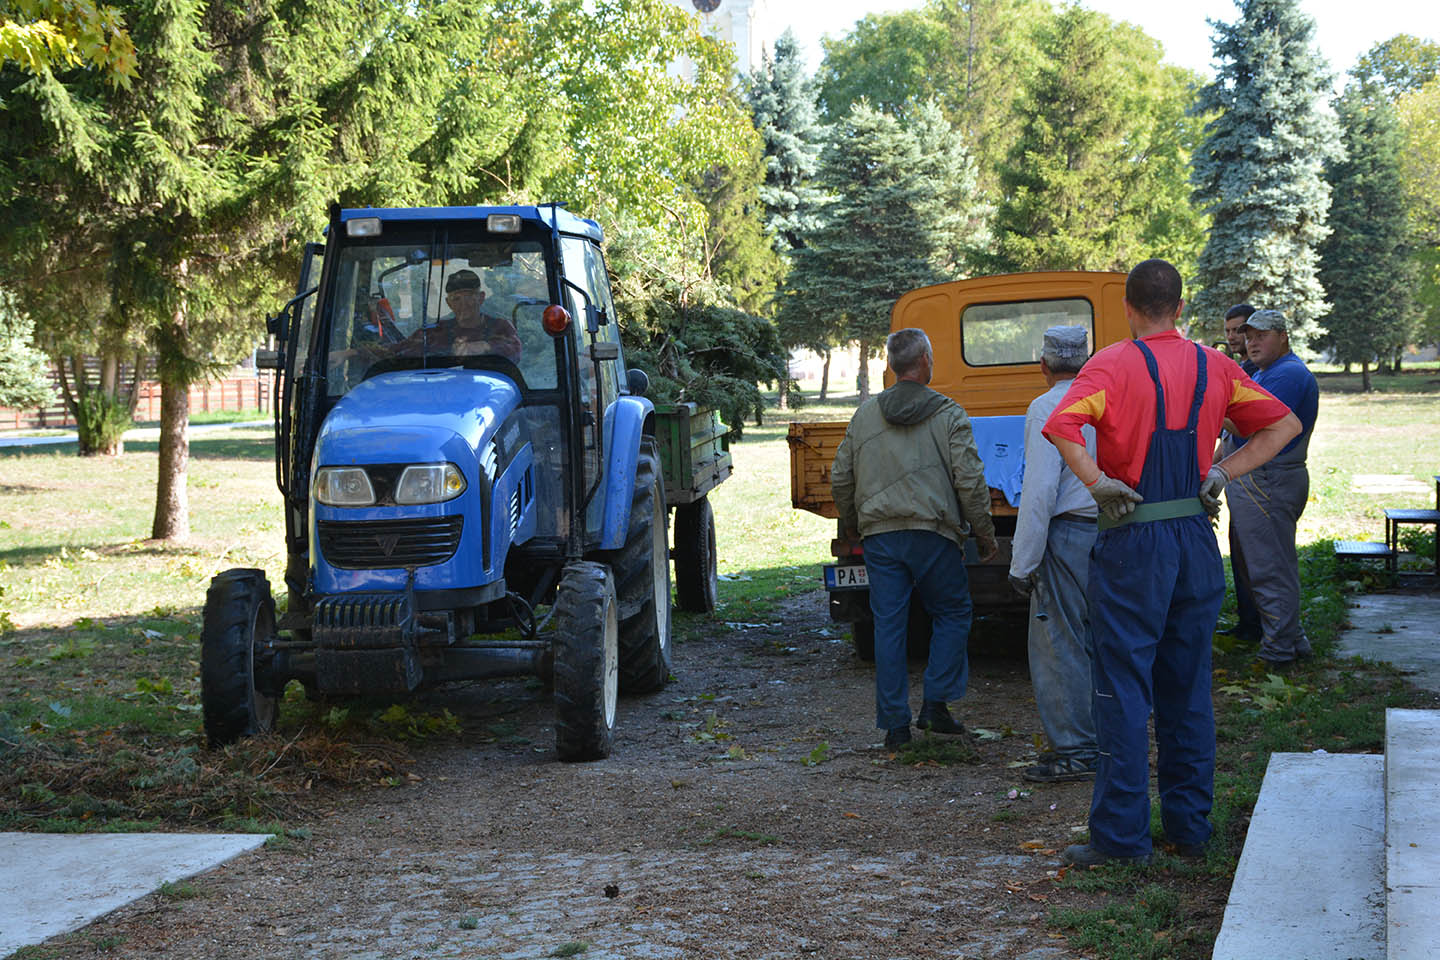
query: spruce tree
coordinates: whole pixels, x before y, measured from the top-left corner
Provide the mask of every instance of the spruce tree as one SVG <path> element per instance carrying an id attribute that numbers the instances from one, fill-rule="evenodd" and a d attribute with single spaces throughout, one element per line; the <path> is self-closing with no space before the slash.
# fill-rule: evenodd
<path id="1" fill-rule="evenodd" d="M 1215 58 L 1222 63 L 1216 80 L 1201 90 L 1194 109 L 1200 115 L 1213 114 L 1192 164 L 1193 201 L 1212 216 L 1211 229 L 1191 285 L 1190 315 L 1207 333 L 1218 334 L 1225 310 L 1242 301 L 1283 311 L 1292 320 L 1291 342 L 1302 347 L 1315 330 L 1315 321 L 1329 310 L 1317 276 L 1319 244 L 1326 238 L 1330 193 L 1323 166 L 1340 152 L 1336 122 L 1322 109 L 1331 81 L 1327 66 L 1313 45 L 1314 23 L 1293 0 L 1240 0 L 1240 17 L 1233 25 L 1211 21 Z"/>
<path id="2" fill-rule="evenodd" d="M 1395 112 L 1376 85 L 1356 82 L 1334 104 L 1341 127 L 1345 157 L 1327 165 L 1327 178 L 1332 188 L 1331 233 L 1321 246 L 1320 278 L 1333 305 L 1324 322 L 1323 345 L 1339 363 L 1360 363 L 1365 391 L 1370 390 L 1369 364 L 1390 358 L 1410 342 L 1416 313 L 1414 299 L 1415 271 L 1408 244 L 1409 225 L 1399 161 L 1403 142 Z"/>
<path id="3" fill-rule="evenodd" d="M 788 30 L 775 42 L 774 55 L 764 54 L 761 68 L 747 79 L 746 95 L 756 129 L 760 132 L 764 146 L 766 173 L 758 193 L 766 211 L 766 227 L 773 232 L 777 249 L 784 253 L 801 246 L 801 235 L 815 225 L 814 216 L 820 195 L 811 182 L 816 173 L 824 132 L 818 119 L 814 81 L 805 71 L 804 61 L 792 31 Z"/>
<path id="4" fill-rule="evenodd" d="M 974 251 L 983 241 L 983 208 L 976 197 L 974 164 L 959 134 L 950 127 L 934 102 L 923 103 L 904 119 L 881 112 L 861 102 L 842 119 L 822 156 L 817 180 L 832 198 L 824 210 L 822 226 L 806 234 L 782 295 L 781 316 L 800 312 L 810 321 L 827 324 L 841 339 L 859 344 L 862 360 L 859 388 L 862 400 L 870 394 L 863 360 L 878 351 L 888 331 L 891 306 L 909 289 L 962 276 Z"/>

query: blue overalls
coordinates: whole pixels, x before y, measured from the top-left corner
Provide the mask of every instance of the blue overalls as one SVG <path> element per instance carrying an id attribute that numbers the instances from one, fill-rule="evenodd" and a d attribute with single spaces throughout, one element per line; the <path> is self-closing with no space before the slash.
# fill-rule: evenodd
<path id="1" fill-rule="evenodd" d="M 1216 538 L 1203 511 L 1194 515 L 1128 523 L 1100 531 L 1092 552 L 1089 577 L 1090 615 L 1095 648 L 1093 671 L 1099 759 L 1090 815 L 1090 844 L 1114 857 L 1141 857 L 1151 853 L 1147 722 L 1153 707 L 1158 753 L 1157 776 L 1165 833 L 1172 842 L 1197 845 L 1209 840 L 1214 768 L 1215 739 L 1211 683 L 1211 642 L 1225 587 Z M 1197 344 L 1197 378 L 1186 428 L 1166 429 L 1164 395 L 1154 354 L 1142 341 L 1136 340 L 1156 390 L 1156 426 L 1137 487 L 1146 505 L 1196 498 L 1200 482 L 1196 430 L 1206 384 L 1206 356 Z"/>

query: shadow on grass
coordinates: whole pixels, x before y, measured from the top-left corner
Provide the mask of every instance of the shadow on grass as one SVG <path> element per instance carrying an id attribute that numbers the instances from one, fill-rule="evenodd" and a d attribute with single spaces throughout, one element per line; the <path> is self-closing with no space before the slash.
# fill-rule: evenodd
<path id="1" fill-rule="evenodd" d="M 206 551 L 198 546 L 147 540 L 139 542 L 129 541 L 115 542 L 111 541 L 73 542 L 50 544 L 35 544 L 0 550 L 0 564 L 16 567 L 37 566 L 62 555 L 74 559 L 81 559 L 83 554 L 88 551 L 105 558 L 120 560 L 132 557 L 167 556 L 172 557 L 199 556 L 205 555 Z"/>
<path id="2" fill-rule="evenodd" d="M 201 437 L 192 439 L 190 443 L 190 459 L 195 460 L 233 460 L 272 461 L 274 457 L 274 446 L 272 433 L 269 427 L 254 428 L 257 434 L 254 438 L 247 436 L 232 436 L 220 438 Z M 126 441 L 126 453 L 158 454 L 158 440 Z"/>
<path id="3" fill-rule="evenodd" d="M 273 431 L 267 427 L 237 428 L 232 435 L 221 437 L 203 435 L 190 439 L 190 456 L 192 460 L 235 460 L 272 461 L 274 454 Z M 0 459 L 17 459 L 46 457 L 58 459 L 78 457 L 75 445 L 48 445 L 0 447 Z M 158 453 L 158 440 L 126 440 L 125 455 L 137 454 L 154 455 Z M 31 492 L 28 488 L 11 489 L 7 492 Z"/>

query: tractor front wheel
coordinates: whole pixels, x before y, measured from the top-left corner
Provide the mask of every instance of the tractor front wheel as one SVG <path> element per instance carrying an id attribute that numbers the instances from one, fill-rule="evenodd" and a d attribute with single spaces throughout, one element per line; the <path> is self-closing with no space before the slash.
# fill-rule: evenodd
<path id="1" fill-rule="evenodd" d="M 608 567 L 602 563 L 579 561 L 565 566 L 555 600 L 555 634 L 552 641 L 556 748 L 560 760 L 577 761 L 603 759 L 611 753 L 618 701 L 619 623 L 614 581 Z"/>
<path id="2" fill-rule="evenodd" d="M 231 743 L 242 737 L 270 732 L 277 725 L 279 698 L 264 676 L 256 653 L 276 640 L 275 611 L 269 583 L 263 571 L 256 569 L 231 569 L 214 577 L 207 592 L 201 635 L 201 681 L 204 730 L 212 747 Z"/>

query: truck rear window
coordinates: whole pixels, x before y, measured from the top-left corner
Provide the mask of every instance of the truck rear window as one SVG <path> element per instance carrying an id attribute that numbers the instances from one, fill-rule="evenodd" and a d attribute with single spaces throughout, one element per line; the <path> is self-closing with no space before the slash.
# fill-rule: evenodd
<path id="1" fill-rule="evenodd" d="M 1044 331 L 1053 325 L 1082 326 L 1087 330 L 1087 348 L 1093 354 L 1095 341 L 1093 305 L 1087 299 L 1078 298 L 969 305 L 960 316 L 962 356 L 966 364 L 973 367 L 1037 363 L 1041 355 Z"/>

